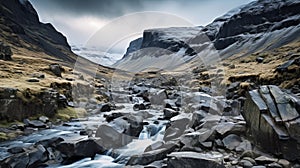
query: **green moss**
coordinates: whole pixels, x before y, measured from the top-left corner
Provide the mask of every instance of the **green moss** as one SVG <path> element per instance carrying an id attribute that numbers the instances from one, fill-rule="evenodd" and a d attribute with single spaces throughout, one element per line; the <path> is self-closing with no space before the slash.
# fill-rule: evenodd
<path id="1" fill-rule="evenodd" d="M 71 119 L 72 118 L 77 118 L 86 116 L 87 113 L 85 109 L 81 108 L 74 108 L 68 107 L 66 108 L 58 109 L 56 114 L 55 118 L 60 119 L 64 121 L 67 121 Z"/>
<path id="2" fill-rule="evenodd" d="M 6 133 L 2 132 L 0 132 L 0 141 L 4 141 L 9 139 Z"/>
<path id="3" fill-rule="evenodd" d="M 24 123 L 18 121 L 10 122 L 9 122 L 5 120 L 2 121 L 0 121 L 0 127 L 5 128 L 7 128 L 14 124 L 20 125 Z"/>

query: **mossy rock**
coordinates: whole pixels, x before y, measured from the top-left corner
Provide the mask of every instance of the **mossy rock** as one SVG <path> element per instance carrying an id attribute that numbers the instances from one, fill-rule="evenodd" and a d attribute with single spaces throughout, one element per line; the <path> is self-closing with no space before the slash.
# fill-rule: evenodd
<path id="1" fill-rule="evenodd" d="M 67 121 L 73 118 L 77 118 L 86 116 L 87 115 L 87 111 L 83 108 L 76 108 L 68 107 L 66 108 L 58 109 L 56 114 L 55 118 L 60 119 L 63 121 Z"/>

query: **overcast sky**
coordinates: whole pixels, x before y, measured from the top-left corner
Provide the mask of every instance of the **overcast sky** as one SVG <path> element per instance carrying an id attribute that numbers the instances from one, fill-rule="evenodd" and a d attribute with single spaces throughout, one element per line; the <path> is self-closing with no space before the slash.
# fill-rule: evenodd
<path id="1" fill-rule="evenodd" d="M 156 23 L 158 27 L 168 27 L 168 23 L 171 26 L 188 26 L 188 22 L 195 25 L 206 25 L 214 20 L 215 18 L 224 14 L 230 10 L 239 6 L 250 2 L 252 0 L 30 0 L 37 11 L 42 22 L 50 22 L 61 32 L 66 35 L 70 44 L 85 44 L 88 40 L 97 30 L 115 20 L 119 17 L 130 14 L 135 12 L 154 11 L 172 14 L 183 19 L 187 22 L 178 22 L 174 23 L 171 21 L 162 21 L 165 23 Z M 147 19 L 142 19 L 140 23 L 147 22 Z M 120 31 L 122 31 L 122 27 L 120 27 Z"/>

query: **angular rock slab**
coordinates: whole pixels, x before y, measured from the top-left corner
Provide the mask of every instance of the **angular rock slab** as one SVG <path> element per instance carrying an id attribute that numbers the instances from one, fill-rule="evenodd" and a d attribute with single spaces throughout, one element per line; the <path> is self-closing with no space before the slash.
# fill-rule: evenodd
<path id="1" fill-rule="evenodd" d="M 295 101 L 298 102 L 294 97 L 284 92 L 276 86 L 272 85 L 266 86 L 261 86 L 259 90 L 248 91 L 250 92 L 247 96 L 242 114 L 246 121 L 252 134 L 255 144 L 266 151 L 276 155 L 280 155 L 289 160 L 295 160 L 300 159 L 300 118 L 299 120 L 300 115 L 295 107 Z"/>
<path id="2" fill-rule="evenodd" d="M 212 154 L 206 153 L 208 154 L 203 153 L 191 152 L 174 152 L 168 155 L 168 160 L 167 167 L 170 168 L 176 168 L 180 167 L 189 168 L 193 168 L 197 167 L 202 168 L 200 167 L 207 168 L 225 168 L 225 166 L 221 164 L 222 158 L 223 157 L 220 153 Z"/>

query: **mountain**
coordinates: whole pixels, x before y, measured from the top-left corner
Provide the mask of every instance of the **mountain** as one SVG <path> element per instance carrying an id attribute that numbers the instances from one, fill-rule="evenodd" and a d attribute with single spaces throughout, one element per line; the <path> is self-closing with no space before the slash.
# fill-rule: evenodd
<path id="1" fill-rule="evenodd" d="M 245 56 L 260 51 L 267 51 L 284 45 L 299 39 L 300 31 L 300 1 L 286 0 L 258 0 L 230 11 L 226 14 L 216 19 L 210 24 L 204 27 L 184 28 L 169 28 L 145 30 L 142 38 L 132 41 L 129 46 L 122 60 L 115 64 L 116 67 L 128 70 L 139 68 L 138 64 L 144 63 L 149 60 L 149 55 L 154 56 L 153 52 L 144 52 L 150 48 L 167 50 L 171 53 L 158 53 L 154 59 L 154 63 L 148 63 L 148 66 L 154 66 L 161 67 L 162 60 L 166 64 L 174 64 L 174 59 L 186 63 L 196 62 L 200 60 L 209 61 L 217 57 L 222 59 L 234 56 Z M 178 66 L 183 65 L 180 62 Z"/>
<path id="2" fill-rule="evenodd" d="M 38 14 L 29 1 L 25 0 L 1 0 L 0 3 L 0 23 L 1 36 L 0 34 L 1 41 L 11 45 L 13 49 L 21 48 L 25 48 L 31 51 L 43 52 L 56 58 L 68 62 L 73 63 L 77 60 L 75 54 L 73 54 L 65 36 L 61 33 L 56 30 L 50 23 L 41 23 L 39 20 Z"/>
<path id="3" fill-rule="evenodd" d="M 77 104 L 72 102 L 81 97 L 88 97 L 94 91 L 102 87 L 111 74 L 112 69 L 97 64 L 78 56 L 72 52 L 65 36 L 59 32 L 49 23 L 41 23 L 37 13 L 28 0 L 0 0 L 0 79 L 0 121 L 11 122 L 16 120 L 21 121 L 32 116 L 45 115 L 49 117 L 57 117 L 59 110 L 67 110 L 66 100 L 70 101 L 73 107 Z"/>

